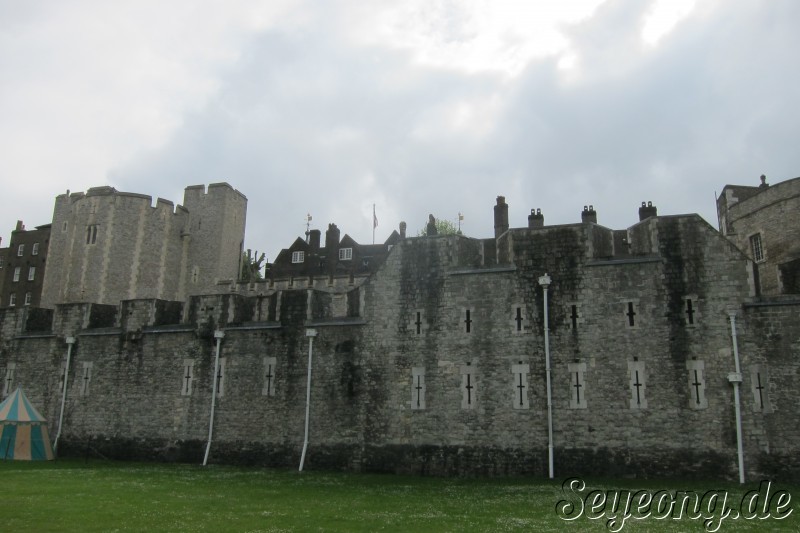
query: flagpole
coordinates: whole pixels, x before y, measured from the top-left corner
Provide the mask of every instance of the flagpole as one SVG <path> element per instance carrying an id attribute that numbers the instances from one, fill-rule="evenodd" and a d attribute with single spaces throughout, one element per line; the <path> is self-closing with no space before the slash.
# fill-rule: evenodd
<path id="1" fill-rule="evenodd" d="M 376 217 L 375 204 L 373 204 L 373 234 L 372 243 L 374 246 L 375 242 L 375 231 L 377 218 Z"/>

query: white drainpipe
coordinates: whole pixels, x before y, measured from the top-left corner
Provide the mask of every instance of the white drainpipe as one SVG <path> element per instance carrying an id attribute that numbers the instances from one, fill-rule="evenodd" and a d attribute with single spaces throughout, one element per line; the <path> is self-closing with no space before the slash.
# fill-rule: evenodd
<path id="1" fill-rule="evenodd" d="M 306 331 L 306 335 L 309 339 L 308 363 L 307 378 L 307 391 L 306 400 L 305 423 L 304 441 L 299 468 L 299 471 L 302 472 L 308 444 L 310 411 L 311 389 L 312 364 L 313 342 L 314 338 L 317 334 L 316 330 L 309 327 Z"/>
<path id="2" fill-rule="evenodd" d="M 58 443 L 62 430 L 68 382 L 68 378 L 71 359 L 71 352 L 76 340 L 74 337 L 67 337 L 66 342 L 68 346 L 67 359 L 63 378 L 62 399 L 60 411 L 58 428 L 53 447 L 53 451 L 56 452 Z"/>
<path id="3" fill-rule="evenodd" d="M 549 328 L 548 305 L 548 287 L 552 280 L 545 272 L 545 275 L 537 279 L 543 290 L 544 338 L 545 346 L 546 368 L 546 384 L 547 398 L 548 420 L 548 471 L 550 480 L 554 477 L 553 440 L 552 398 L 551 379 L 551 369 L 549 347 Z"/>
<path id="4" fill-rule="evenodd" d="M 206 466 L 209 454 L 212 439 L 214 420 L 216 393 L 217 395 L 217 385 L 219 366 L 219 360 L 221 348 L 221 342 L 225 335 L 222 330 L 217 330 L 213 333 L 216 340 L 216 348 L 215 365 L 212 386 L 212 397 L 210 415 L 209 427 L 207 444 L 203 461 L 203 466 Z"/>
<path id="5" fill-rule="evenodd" d="M 742 376 L 740 367 L 736 329 L 736 311 L 728 311 L 731 327 L 731 334 L 735 366 L 735 372 L 729 373 L 728 380 L 733 384 L 734 390 L 735 413 L 736 421 L 737 443 L 739 478 L 740 485 L 745 483 L 745 475 L 743 453 L 742 428 L 740 402 L 740 393 L 739 389 L 742 381 Z"/>

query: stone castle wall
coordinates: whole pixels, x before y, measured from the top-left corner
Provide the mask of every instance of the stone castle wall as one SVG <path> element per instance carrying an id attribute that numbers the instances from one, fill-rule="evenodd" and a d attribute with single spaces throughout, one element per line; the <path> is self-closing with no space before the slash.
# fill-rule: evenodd
<path id="1" fill-rule="evenodd" d="M 184 303 L 147 300 L 127 301 L 118 306 L 62 305 L 56 308 L 49 331 L 31 331 L 24 310 L 5 310 L 0 320 L 0 376 L 13 363 L 16 380 L 55 428 L 60 400 L 60 373 L 67 351 L 64 336 L 75 335 L 61 453 L 99 452 L 113 457 L 201 461 L 208 429 L 216 340 L 213 332 L 221 330 L 222 392 L 217 399 L 211 461 L 297 466 L 302 448 L 309 340 L 305 328 L 314 328 L 310 434 L 306 467 L 440 474 L 547 474 L 547 418 L 543 291 L 537 280 L 546 272 L 552 277 L 548 300 L 556 475 L 736 477 L 736 445 L 732 387 L 727 375 L 734 370 L 729 313 L 736 311 L 743 379 L 742 392 L 745 461 L 748 477 L 766 475 L 785 480 L 800 480 L 797 446 L 800 327 L 795 318 L 800 302 L 753 300 L 750 261 L 697 216 L 650 218 L 628 230 L 631 253 L 618 258 L 612 231 L 592 223 L 506 231 L 488 254 L 488 242 L 458 236 L 405 239 L 392 248 L 383 266 L 361 285 L 261 286 L 259 295 L 200 295 Z"/>

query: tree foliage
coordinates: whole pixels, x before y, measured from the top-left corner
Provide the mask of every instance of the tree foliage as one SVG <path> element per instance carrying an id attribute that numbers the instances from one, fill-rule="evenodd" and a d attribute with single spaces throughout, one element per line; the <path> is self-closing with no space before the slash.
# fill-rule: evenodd
<path id="1" fill-rule="evenodd" d="M 444 219 L 436 219 L 435 223 L 436 225 L 438 235 L 454 235 L 460 233 L 454 223 L 448 220 Z M 418 237 L 427 236 L 427 226 L 419 230 L 417 234 Z"/>
<path id="2" fill-rule="evenodd" d="M 242 253 L 241 269 L 240 276 L 240 281 L 247 282 L 256 281 L 264 279 L 261 271 L 263 267 L 263 263 L 265 259 L 265 255 L 263 252 L 259 257 L 257 250 L 254 255 L 249 248 L 247 251 Z"/>

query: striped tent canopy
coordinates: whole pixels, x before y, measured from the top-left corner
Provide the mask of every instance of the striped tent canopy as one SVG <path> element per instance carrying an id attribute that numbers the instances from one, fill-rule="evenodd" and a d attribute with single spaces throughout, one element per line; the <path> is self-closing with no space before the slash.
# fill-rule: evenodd
<path id="1" fill-rule="evenodd" d="M 0 459 L 17 460 L 53 460 L 53 453 L 49 438 L 46 420 L 33 406 L 19 387 L 0 404 Z"/>

